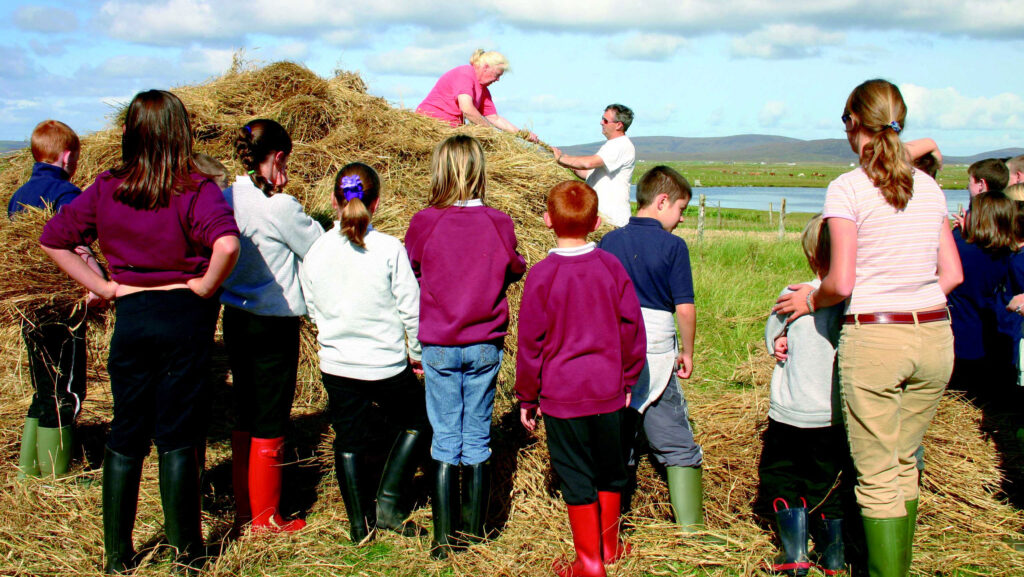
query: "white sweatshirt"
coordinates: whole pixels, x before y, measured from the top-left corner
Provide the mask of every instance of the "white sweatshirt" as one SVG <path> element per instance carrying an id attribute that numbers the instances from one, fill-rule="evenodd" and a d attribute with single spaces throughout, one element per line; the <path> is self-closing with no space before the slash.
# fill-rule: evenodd
<path id="1" fill-rule="evenodd" d="M 248 176 L 238 176 L 232 186 L 224 191 L 225 198 L 232 207 L 240 232 L 241 252 L 237 263 L 230 276 L 223 284 L 222 303 L 261 316 L 301 316 L 307 313 L 298 277 L 298 265 L 314 242 L 324 233 L 322 227 L 304 212 L 302 205 L 293 197 L 285 194 L 275 194 L 269 197 L 253 185 Z"/>
<path id="2" fill-rule="evenodd" d="M 366 249 L 353 245 L 340 231 L 340 223 L 335 222 L 335 227 L 323 235 L 310 249 L 302 263 L 300 277 L 309 315 L 317 325 L 321 371 L 328 374 L 362 380 L 382 380 L 396 375 L 406 368 L 408 358 L 421 360 L 421 347 L 417 339 L 419 316 L 419 285 L 413 273 L 406 250 L 398 239 L 370 228 L 364 240 Z"/>

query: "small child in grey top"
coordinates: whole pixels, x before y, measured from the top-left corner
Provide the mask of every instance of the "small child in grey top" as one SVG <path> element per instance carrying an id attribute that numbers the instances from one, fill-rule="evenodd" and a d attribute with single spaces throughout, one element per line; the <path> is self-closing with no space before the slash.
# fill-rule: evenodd
<path id="1" fill-rule="evenodd" d="M 772 377 L 769 417 L 759 469 L 761 503 L 771 503 L 776 515 L 780 552 L 770 567 L 774 572 L 789 575 L 804 575 L 813 563 L 830 576 L 845 567 L 842 527 L 842 511 L 852 500 L 853 475 L 845 429 L 842 422 L 834 364 L 845 302 L 800 317 L 790 322 L 788 315 L 771 314 L 766 324 L 765 343 L 777 362 Z M 829 270 L 830 242 L 827 226 L 820 215 L 815 215 L 805 228 L 802 239 L 804 252 L 817 278 L 809 283 L 816 288 Z M 808 553 L 808 524 L 815 544 L 814 552 Z"/>

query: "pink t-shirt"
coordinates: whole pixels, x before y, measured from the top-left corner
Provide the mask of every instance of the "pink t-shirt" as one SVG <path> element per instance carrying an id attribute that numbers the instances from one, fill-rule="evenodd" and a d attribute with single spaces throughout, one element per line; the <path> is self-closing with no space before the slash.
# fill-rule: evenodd
<path id="1" fill-rule="evenodd" d="M 862 169 L 858 168 L 838 177 L 828 186 L 823 213 L 824 218 L 841 218 L 856 222 L 857 231 L 855 284 L 846 314 L 912 311 L 946 304 L 946 298 L 939 286 L 937 268 L 940 226 L 946 225 L 947 209 L 944 194 L 933 179 L 921 171 L 915 170 L 913 196 L 903 211 L 897 211 L 887 202 Z"/>
<path id="2" fill-rule="evenodd" d="M 417 113 L 440 119 L 448 122 L 453 126 L 457 126 L 463 123 L 463 115 L 456 98 L 461 94 L 466 94 L 470 96 L 475 107 L 483 116 L 496 115 L 496 109 L 494 105 L 488 88 L 483 86 L 478 82 L 473 66 L 467 64 L 453 69 L 442 75 L 425 99 L 417 107 Z"/>

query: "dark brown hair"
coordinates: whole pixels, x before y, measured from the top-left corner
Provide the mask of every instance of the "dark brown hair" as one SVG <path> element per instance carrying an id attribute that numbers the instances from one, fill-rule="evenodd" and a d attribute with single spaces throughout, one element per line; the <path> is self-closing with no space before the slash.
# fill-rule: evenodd
<path id="1" fill-rule="evenodd" d="M 656 197 L 661 194 L 666 194 L 671 203 L 684 198 L 688 202 L 692 197 L 692 191 L 688 182 L 679 172 L 672 168 L 664 165 L 659 165 L 646 172 L 640 179 L 637 185 L 637 200 L 638 208 L 644 208 L 653 203 Z"/>
<path id="2" fill-rule="evenodd" d="M 860 164 L 866 174 L 880 191 L 888 204 L 899 210 L 903 210 L 913 195 L 913 172 L 898 132 L 905 128 L 906 106 L 898 87 L 887 81 L 877 79 L 864 82 L 850 93 L 843 115 L 850 115 L 851 121 L 850 132 L 863 130 L 870 136 L 860 152 Z"/>
<path id="3" fill-rule="evenodd" d="M 363 163 L 355 162 L 344 166 L 336 176 L 333 194 L 338 207 L 339 217 L 341 224 L 341 234 L 345 235 L 353 244 L 362 248 L 366 248 L 364 240 L 371 220 L 369 208 L 379 197 L 380 189 L 380 178 L 373 168 Z M 359 181 L 358 185 L 362 190 L 359 196 L 346 200 L 343 179 L 347 178 L 357 177 Z"/>
<path id="4" fill-rule="evenodd" d="M 964 232 L 964 240 L 977 246 L 988 252 L 996 252 L 1008 250 L 1016 250 L 1017 246 L 1015 231 L 1015 223 L 1017 212 L 1017 205 L 1001 192 L 984 192 L 974 197 L 971 201 L 971 206 Z"/>
<path id="5" fill-rule="evenodd" d="M 987 192 L 1000 192 L 1004 190 L 1008 184 L 1009 180 L 1009 171 L 1007 165 L 1003 160 L 996 158 L 990 158 L 977 161 L 968 167 L 968 175 L 978 181 L 984 180 L 987 186 Z"/>
<path id="6" fill-rule="evenodd" d="M 547 204 L 547 210 L 556 236 L 567 238 L 584 238 L 594 230 L 594 226 L 597 221 L 598 199 L 595 191 L 582 181 L 563 181 L 552 188 L 548 195 Z"/>
<path id="7" fill-rule="evenodd" d="M 268 119 L 256 119 L 248 123 L 237 131 L 235 146 L 237 156 L 256 187 L 263 191 L 265 195 L 269 196 L 275 191 L 275 187 L 260 172 L 260 166 L 269 156 L 280 152 L 287 156 L 292 151 L 292 141 L 286 130 L 276 121 Z"/>
<path id="8" fill-rule="evenodd" d="M 190 175 L 198 171 L 192 157 L 193 137 L 187 111 L 179 98 L 170 92 L 161 90 L 149 90 L 137 94 L 130 103 L 125 115 L 122 142 L 122 165 L 111 171 L 113 177 L 124 180 L 113 195 L 114 200 L 140 210 L 149 210 L 169 206 L 171 195 L 183 190 L 194 190 L 197 185 Z"/>
<path id="9" fill-rule="evenodd" d="M 68 151 L 77 154 L 80 150 L 80 141 L 78 135 L 65 123 L 55 120 L 45 120 L 36 126 L 31 135 L 31 151 L 35 162 L 54 163 L 58 161 L 63 152 Z"/>

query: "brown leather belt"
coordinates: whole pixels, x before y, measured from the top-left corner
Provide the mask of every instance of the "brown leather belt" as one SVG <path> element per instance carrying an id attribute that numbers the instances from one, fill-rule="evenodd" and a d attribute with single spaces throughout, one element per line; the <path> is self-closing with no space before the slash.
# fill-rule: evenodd
<path id="1" fill-rule="evenodd" d="M 845 315 L 843 324 L 905 324 L 928 323 L 949 320 L 949 314 L 947 309 L 943 309 L 916 313 L 916 322 L 915 319 L 915 313 L 903 312 L 891 312 L 867 314 Z"/>

